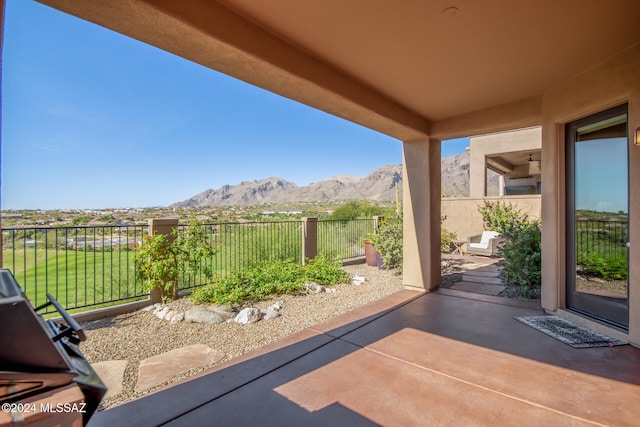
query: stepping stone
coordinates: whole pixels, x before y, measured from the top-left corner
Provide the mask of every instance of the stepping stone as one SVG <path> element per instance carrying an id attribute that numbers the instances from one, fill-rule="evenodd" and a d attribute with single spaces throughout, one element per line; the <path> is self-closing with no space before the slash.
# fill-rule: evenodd
<path id="1" fill-rule="evenodd" d="M 141 361 L 139 366 L 138 379 L 135 389 L 136 392 L 157 386 L 186 371 L 213 363 L 222 359 L 224 354 L 205 345 L 201 344 L 196 344 L 167 352 Z"/>
<path id="2" fill-rule="evenodd" d="M 472 276 L 487 277 L 491 277 L 496 278 L 494 277 L 499 277 L 500 273 L 499 271 L 484 271 L 468 270 L 470 271 L 466 271 L 462 274 Z"/>
<path id="3" fill-rule="evenodd" d="M 124 371 L 125 371 L 127 364 L 127 360 L 114 360 L 110 361 L 97 362 L 91 365 L 98 375 L 108 388 L 108 390 L 104 397 L 106 398 L 118 395 L 122 392 Z"/>
<path id="4" fill-rule="evenodd" d="M 505 286 L 498 285 L 492 284 L 487 284 L 471 282 L 462 281 L 458 282 L 451 286 L 451 289 L 467 292 L 496 296 L 500 294 L 505 288 Z"/>
<path id="5" fill-rule="evenodd" d="M 462 277 L 463 277 L 463 281 L 468 282 L 472 282 L 484 284 L 503 285 L 502 279 L 498 277 L 489 277 L 473 276 L 469 275 L 465 272 Z"/>

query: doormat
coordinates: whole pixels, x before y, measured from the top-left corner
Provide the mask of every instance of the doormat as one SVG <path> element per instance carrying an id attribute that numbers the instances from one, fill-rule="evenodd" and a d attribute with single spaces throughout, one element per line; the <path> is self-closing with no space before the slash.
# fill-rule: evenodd
<path id="1" fill-rule="evenodd" d="M 608 347 L 628 344 L 627 342 L 621 341 L 583 327 L 556 316 L 525 316 L 521 317 L 513 317 L 517 320 L 537 330 L 563 342 L 575 348 Z"/>

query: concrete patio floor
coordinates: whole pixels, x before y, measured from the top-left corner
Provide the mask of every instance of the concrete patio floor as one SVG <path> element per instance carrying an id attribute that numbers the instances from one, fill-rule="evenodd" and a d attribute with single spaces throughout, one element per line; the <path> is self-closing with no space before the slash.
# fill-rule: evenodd
<path id="1" fill-rule="evenodd" d="M 533 425 L 639 425 L 640 418 L 640 350 L 629 346 L 575 349 L 514 320 L 514 316 L 544 314 L 537 304 L 444 289 L 425 294 L 405 290 L 314 327 L 153 394 L 94 415 L 88 426 L 142 426 L 159 425 L 182 426 L 244 425 L 255 424 L 274 426 L 410 425 Z"/>

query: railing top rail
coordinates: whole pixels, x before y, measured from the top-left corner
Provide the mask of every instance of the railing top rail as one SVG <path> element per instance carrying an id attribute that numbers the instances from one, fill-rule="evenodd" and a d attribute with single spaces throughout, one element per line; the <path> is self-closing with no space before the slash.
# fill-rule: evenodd
<path id="1" fill-rule="evenodd" d="M 207 223 L 200 223 L 200 225 L 205 227 L 208 226 L 234 225 L 254 225 L 277 224 L 298 224 L 302 221 L 298 220 L 288 220 L 286 221 L 258 221 L 236 222 L 229 222 Z M 177 227 L 187 227 L 190 225 L 187 223 L 179 223 Z"/>
<path id="2" fill-rule="evenodd" d="M 630 222 L 627 220 L 616 220 L 596 219 L 576 219 L 576 222 L 587 222 L 600 223 L 621 224 L 627 224 Z"/>
<path id="3" fill-rule="evenodd" d="M 83 229 L 106 228 L 148 228 L 148 224 L 138 224 L 120 225 L 106 224 L 104 225 L 72 225 L 50 226 L 28 226 L 6 227 L 1 227 L 1 231 L 11 231 L 34 230 L 52 230 L 75 229 Z"/>

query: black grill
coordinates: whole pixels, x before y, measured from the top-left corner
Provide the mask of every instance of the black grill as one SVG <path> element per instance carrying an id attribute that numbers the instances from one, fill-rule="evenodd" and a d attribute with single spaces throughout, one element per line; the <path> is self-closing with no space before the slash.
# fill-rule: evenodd
<path id="1" fill-rule="evenodd" d="M 15 402 L 74 383 L 81 389 L 86 404 L 82 419 L 85 425 L 97 408 L 107 389 L 81 352 L 78 345 L 87 338 L 79 325 L 58 303 L 53 296 L 47 294 L 48 302 L 34 309 L 21 288 L 10 271 L 6 269 L 0 269 L 0 403 Z M 37 312 L 52 305 L 55 307 L 63 320 L 58 321 L 46 320 Z"/>

